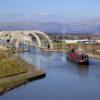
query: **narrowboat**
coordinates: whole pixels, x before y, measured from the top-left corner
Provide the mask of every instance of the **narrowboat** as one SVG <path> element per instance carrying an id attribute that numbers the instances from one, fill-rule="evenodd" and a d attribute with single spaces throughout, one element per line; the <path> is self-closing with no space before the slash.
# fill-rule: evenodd
<path id="1" fill-rule="evenodd" d="M 67 58 L 66 56 L 67 60 L 69 60 L 76 63 L 80 65 L 89 65 L 89 59 L 88 55 L 82 53 L 76 52 L 71 52 L 67 53 Z"/>

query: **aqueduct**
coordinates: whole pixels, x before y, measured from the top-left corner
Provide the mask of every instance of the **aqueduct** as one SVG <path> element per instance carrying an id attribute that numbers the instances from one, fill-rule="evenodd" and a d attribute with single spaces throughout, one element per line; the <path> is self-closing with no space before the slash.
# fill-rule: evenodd
<path id="1" fill-rule="evenodd" d="M 35 30 L 31 31 L 1 31 L 0 34 L 0 40 L 1 40 L 4 42 L 0 44 L 3 44 L 5 42 L 9 42 L 10 43 L 15 42 L 15 47 L 18 48 L 20 43 L 31 45 L 36 46 L 34 47 L 44 48 L 46 48 L 42 46 L 41 38 L 38 36 L 40 35 L 45 38 L 47 38 L 45 39 L 49 42 L 47 42 L 51 49 L 53 49 L 53 45 L 51 40 L 49 36 L 43 32 Z M 37 43 L 38 44 L 33 43 L 32 37 L 34 37 L 36 39 Z"/>

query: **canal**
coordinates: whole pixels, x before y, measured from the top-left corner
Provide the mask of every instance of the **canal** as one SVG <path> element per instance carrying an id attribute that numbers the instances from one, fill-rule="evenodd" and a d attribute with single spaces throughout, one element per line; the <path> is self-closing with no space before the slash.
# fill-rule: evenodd
<path id="1" fill-rule="evenodd" d="M 50 52 L 46 52 L 40 51 L 40 50 L 35 48 L 31 48 L 31 52 L 29 53 L 24 53 L 20 54 L 20 56 L 30 63 L 37 66 L 37 67 L 43 69 L 45 72 L 46 70 L 46 77 L 40 80 L 37 80 L 29 83 L 25 85 L 19 87 L 4 94 L 5 95 L 0 96 L 0 100 L 40 100 L 100 100 L 100 60 L 90 59 L 90 65 L 88 66 L 79 66 L 72 63 L 66 60 L 66 54 L 64 53 Z"/>

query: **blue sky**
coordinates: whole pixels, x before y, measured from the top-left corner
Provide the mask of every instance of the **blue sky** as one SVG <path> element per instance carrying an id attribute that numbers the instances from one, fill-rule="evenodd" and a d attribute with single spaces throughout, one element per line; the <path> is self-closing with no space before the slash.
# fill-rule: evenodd
<path id="1" fill-rule="evenodd" d="M 28 20 L 39 21 L 43 20 L 50 21 L 59 21 L 57 20 L 63 21 L 67 20 L 69 18 L 73 18 L 71 19 L 78 18 L 76 19 L 81 18 L 99 18 L 100 16 L 100 0 L 0 0 L 0 21 L 17 21 Z"/>

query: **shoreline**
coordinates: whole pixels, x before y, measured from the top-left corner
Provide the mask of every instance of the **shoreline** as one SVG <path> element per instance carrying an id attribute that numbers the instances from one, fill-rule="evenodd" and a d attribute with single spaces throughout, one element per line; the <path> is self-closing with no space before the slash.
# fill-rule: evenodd
<path id="1" fill-rule="evenodd" d="M 100 56 L 95 55 L 86 53 L 89 57 L 97 60 L 100 60 Z"/>
<path id="2" fill-rule="evenodd" d="M 56 52 L 67 53 L 68 51 L 61 50 L 57 50 L 45 49 L 41 49 L 42 51 L 49 52 Z"/>
<path id="3" fill-rule="evenodd" d="M 61 53 L 68 53 L 68 51 L 64 51 L 64 50 L 50 50 L 50 49 L 49 50 L 48 49 L 41 49 L 42 51 L 45 51 L 45 52 L 61 52 Z M 91 58 L 93 58 L 98 60 L 100 60 L 100 56 L 94 55 L 94 54 L 85 53 L 86 54 Z M 83 52 L 84 53 L 84 52 Z"/>
<path id="4" fill-rule="evenodd" d="M 28 71 L 27 73 L 21 74 L 14 76 L 9 77 L 0 79 L 1 82 L 0 85 L 1 86 L 3 87 L 0 87 L 0 95 L 2 95 L 7 92 L 18 87 L 30 82 L 36 80 L 41 79 L 46 77 L 46 73 L 41 71 L 40 69 L 40 74 L 37 69 L 37 72 L 34 73 L 32 70 Z"/>
<path id="5" fill-rule="evenodd" d="M 2 69 L 1 70 L 2 72 L 0 75 L 1 75 L 0 78 L 0 95 L 2 95 L 6 92 L 18 87 L 27 83 L 35 80 L 44 78 L 46 75 L 45 71 L 44 73 L 41 69 L 39 69 L 35 66 L 31 64 L 30 64 L 20 57 L 18 56 L 11 56 L 12 52 L 10 54 L 10 51 L 6 51 L 6 52 L 3 50 L 1 50 L 1 55 L 3 56 L 0 56 L 1 57 L 0 64 L 1 68 L 4 68 L 3 69 L 3 72 Z"/>

